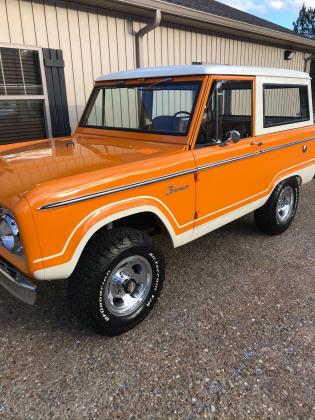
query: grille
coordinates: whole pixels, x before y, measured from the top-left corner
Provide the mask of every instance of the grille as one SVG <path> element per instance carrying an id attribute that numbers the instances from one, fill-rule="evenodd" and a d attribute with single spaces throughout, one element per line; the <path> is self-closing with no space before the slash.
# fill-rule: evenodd
<path id="1" fill-rule="evenodd" d="M 1 268 L 14 279 L 17 280 L 18 280 L 19 276 L 19 272 L 10 264 L 1 258 L 0 259 L 0 268 Z"/>

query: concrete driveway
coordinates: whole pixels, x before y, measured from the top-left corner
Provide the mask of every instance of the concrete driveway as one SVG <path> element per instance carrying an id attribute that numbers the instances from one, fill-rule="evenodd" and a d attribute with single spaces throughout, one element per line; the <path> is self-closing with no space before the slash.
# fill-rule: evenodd
<path id="1" fill-rule="evenodd" d="M 59 417 L 146 418 L 173 418 L 217 417 L 224 418 L 283 417 L 313 418 L 315 414 L 315 331 L 314 323 L 315 289 L 315 181 L 302 188 L 300 206 L 294 223 L 289 231 L 280 237 L 263 236 L 255 228 L 250 215 L 178 250 L 167 249 L 167 277 L 160 301 L 148 319 L 134 330 L 116 338 L 103 338 L 81 327 L 70 315 L 65 294 L 66 286 L 65 281 L 42 285 L 40 300 L 35 307 L 24 306 L 0 290 L 0 417 L 26 418 L 31 419 Z"/>

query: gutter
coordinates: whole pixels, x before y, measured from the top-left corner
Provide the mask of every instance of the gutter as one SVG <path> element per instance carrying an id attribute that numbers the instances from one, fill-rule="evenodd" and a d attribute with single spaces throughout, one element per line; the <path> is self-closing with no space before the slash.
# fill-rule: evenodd
<path id="1" fill-rule="evenodd" d="M 153 30 L 160 25 L 161 21 L 161 12 L 160 8 L 155 10 L 155 15 L 152 21 L 138 31 L 135 35 L 136 58 L 136 68 L 140 68 L 144 67 L 143 50 L 143 37 L 148 33 Z"/>
<path id="2" fill-rule="evenodd" d="M 255 42 L 287 49 L 295 50 L 308 53 L 315 53 L 315 41 L 313 40 L 292 34 L 247 23 L 201 11 L 184 6 L 171 3 L 164 0 L 60 0 L 55 0 L 54 4 L 66 6 L 76 9 L 81 8 L 85 10 L 89 8 L 100 13 L 110 14 L 124 18 L 139 19 L 146 22 L 152 20 L 152 12 L 159 9 L 163 16 L 163 25 L 170 25 L 191 30 L 201 31 L 208 34 L 216 34 L 219 36 Z M 45 1 L 50 2 L 53 0 L 46 0 Z"/>
<path id="3" fill-rule="evenodd" d="M 192 22 L 198 28 L 208 31 L 216 31 L 223 34 L 229 34 L 235 36 L 258 41 L 266 41 L 277 46 L 281 45 L 288 48 L 294 47 L 300 51 L 315 52 L 315 41 L 292 34 L 266 28 L 238 21 L 189 8 L 185 6 L 174 4 L 161 0 L 117 0 L 116 3 L 122 5 L 145 10 L 154 10 L 159 9 L 163 14 L 163 22 L 176 23 L 187 26 L 192 26 Z"/>

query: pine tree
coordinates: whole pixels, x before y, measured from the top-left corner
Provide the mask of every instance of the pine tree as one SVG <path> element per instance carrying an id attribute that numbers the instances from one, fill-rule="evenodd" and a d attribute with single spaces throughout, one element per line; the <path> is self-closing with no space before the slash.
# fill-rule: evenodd
<path id="1" fill-rule="evenodd" d="M 299 13 L 299 16 L 295 23 L 294 21 L 293 23 L 294 31 L 295 31 L 307 38 L 315 39 L 315 8 L 309 7 L 308 9 L 304 3 Z"/>

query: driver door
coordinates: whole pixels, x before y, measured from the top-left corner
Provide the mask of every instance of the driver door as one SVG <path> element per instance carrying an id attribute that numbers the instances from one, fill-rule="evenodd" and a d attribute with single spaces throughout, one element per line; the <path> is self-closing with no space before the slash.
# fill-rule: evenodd
<path id="1" fill-rule="evenodd" d="M 248 213 L 253 210 L 255 206 L 259 207 L 259 201 L 263 195 L 263 181 L 260 151 L 259 145 L 255 138 L 255 78 L 245 77 L 213 77 L 206 106 L 193 152 L 198 170 L 196 174 L 196 206 L 195 237 L 200 236 Z M 239 132 L 239 139 L 235 137 L 235 131 Z"/>

